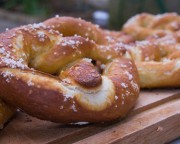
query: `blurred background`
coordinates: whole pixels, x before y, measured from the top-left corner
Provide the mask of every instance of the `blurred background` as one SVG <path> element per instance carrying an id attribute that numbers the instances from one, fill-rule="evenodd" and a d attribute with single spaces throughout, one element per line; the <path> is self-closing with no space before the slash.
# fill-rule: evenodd
<path id="1" fill-rule="evenodd" d="M 67 16 L 80 17 L 84 19 L 100 25 L 103 28 L 114 30 L 120 30 L 122 25 L 127 21 L 127 19 L 138 13 L 145 12 L 156 14 L 168 12 L 175 12 L 180 13 L 180 0 L 50 0 L 52 1 L 46 0 L 0 0 L 0 32 L 4 31 L 7 27 L 10 28 L 21 25 L 31 23 L 39 22 L 56 15 L 63 16 Z"/>

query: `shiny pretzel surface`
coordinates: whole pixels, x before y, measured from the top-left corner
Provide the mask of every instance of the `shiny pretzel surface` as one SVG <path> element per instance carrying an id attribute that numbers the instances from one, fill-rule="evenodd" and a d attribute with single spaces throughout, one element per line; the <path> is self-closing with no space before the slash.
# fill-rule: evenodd
<path id="1" fill-rule="evenodd" d="M 126 56 L 131 57 L 135 61 L 138 71 L 140 79 L 140 84 L 142 88 L 149 88 L 172 87 L 180 87 L 180 76 L 179 78 L 180 72 L 180 16 L 175 13 L 168 13 L 155 15 L 144 13 L 143 14 L 139 14 L 131 18 L 125 23 L 123 27 L 123 31 L 128 33 L 132 35 L 137 40 L 132 45 L 128 45 L 124 46 L 129 51 Z"/>
<path id="2" fill-rule="evenodd" d="M 143 14 L 138 14 L 129 19 L 124 25 L 123 27 L 123 31 L 133 36 L 137 40 L 141 40 L 145 39 L 149 36 L 154 35 L 162 36 L 166 35 L 171 34 L 180 30 L 180 16 L 176 13 L 167 13 L 155 15 L 146 13 L 141 13 Z"/>
<path id="3" fill-rule="evenodd" d="M 127 43 L 134 40 L 132 38 L 122 33 L 116 32 L 105 31 L 90 23 L 83 20 L 67 17 L 56 17 L 48 20 L 42 23 L 24 26 L 10 30 L 0 34 L 0 86 L 1 84 L 0 95 L 1 99 L 11 105 L 19 108 L 31 115 L 39 118 L 56 122 L 61 122 L 65 123 L 85 121 L 88 122 L 99 122 L 115 120 L 126 115 L 134 105 L 139 94 L 139 82 L 137 70 L 133 60 L 123 57 L 123 56 L 127 50 L 118 45 L 122 42 Z M 97 70 L 92 61 L 96 60 L 100 63 L 99 68 Z"/>

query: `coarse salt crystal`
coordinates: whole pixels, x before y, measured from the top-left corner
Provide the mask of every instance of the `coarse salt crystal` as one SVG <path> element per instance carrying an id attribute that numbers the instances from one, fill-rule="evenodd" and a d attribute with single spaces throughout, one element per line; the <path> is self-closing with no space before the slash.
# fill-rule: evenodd
<path id="1" fill-rule="evenodd" d="M 45 39 L 45 33 L 43 31 L 39 31 L 37 32 L 38 36 L 38 37 L 40 41 L 44 41 Z"/>
<path id="2" fill-rule="evenodd" d="M 6 82 L 8 82 L 9 83 L 11 79 L 11 77 L 15 76 L 9 71 L 5 71 L 0 74 L 5 78 L 6 78 Z"/>
<path id="3" fill-rule="evenodd" d="M 0 49 L 0 54 L 4 54 L 5 52 L 5 48 L 3 47 L 1 48 Z"/>
<path id="4" fill-rule="evenodd" d="M 65 107 L 61 106 L 60 105 L 60 109 L 63 109 Z"/>
<path id="5" fill-rule="evenodd" d="M 32 80 L 30 80 L 27 82 L 28 86 L 34 86 L 34 82 L 33 84 Z"/>
<path id="6" fill-rule="evenodd" d="M 84 58 L 83 60 L 89 63 L 93 62 L 92 61 L 92 59 L 88 58 Z"/>
<path id="7" fill-rule="evenodd" d="M 105 69 L 106 65 L 105 64 L 101 64 L 100 67 L 101 69 Z"/>
<path id="8" fill-rule="evenodd" d="M 127 88 L 129 86 L 125 83 L 121 83 L 121 85 L 123 88 Z"/>
<path id="9" fill-rule="evenodd" d="M 46 28 L 46 26 L 42 23 L 33 23 L 35 24 L 30 24 L 31 28 L 35 29 L 39 28 L 43 27 L 41 28 Z"/>
<path id="10" fill-rule="evenodd" d="M 133 78 L 132 74 L 131 74 L 127 71 L 124 73 L 127 75 L 129 80 L 132 80 Z"/>
<path id="11" fill-rule="evenodd" d="M 77 112 L 77 110 L 73 102 L 73 105 L 71 107 L 74 112 Z"/>
<path id="12" fill-rule="evenodd" d="M 11 67 L 12 68 L 18 68 L 16 67 L 21 68 L 23 69 L 26 68 L 26 65 L 23 64 L 23 59 L 22 58 L 18 60 L 17 61 L 11 58 L 7 57 L 3 57 L 2 59 L 2 63 L 3 61 L 6 65 L 7 66 Z"/>

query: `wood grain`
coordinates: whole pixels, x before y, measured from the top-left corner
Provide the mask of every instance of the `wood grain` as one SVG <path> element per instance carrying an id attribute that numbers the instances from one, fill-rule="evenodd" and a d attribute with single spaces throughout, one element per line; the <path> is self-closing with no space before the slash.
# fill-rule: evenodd
<path id="1" fill-rule="evenodd" d="M 0 143 L 13 144 L 22 144 L 26 143 L 31 144 L 42 144 L 46 143 L 50 144 L 71 143 L 75 142 L 78 143 L 97 143 L 101 144 L 108 143 L 133 143 L 137 144 L 142 143 L 162 143 L 167 142 L 180 136 L 180 89 L 166 89 L 160 90 L 143 90 L 140 95 L 140 97 L 136 105 L 132 111 L 125 119 L 117 121 L 112 123 L 100 124 L 91 124 L 82 126 L 76 125 L 71 125 L 57 124 L 45 121 L 39 120 L 23 113 L 19 112 L 7 125 L 0 133 Z"/>
<path id="2" fill-rule="evenodd" d="M 87 138 L 76 143 L 81 144 L 90 144 L 94 143 L 98 144 L 111 143 L 116 143 L 120 142 L 124 144 L 134 143 L 138 144 L 141 143 L 152 144 L 157 144 L 164 143 L 171 140 L 173 138 L 180 136 L 180 117 L 179 113 L 180 107 L 180 100 L 175 100 L 173 101 L 162 105 L 157 108 L 154 108 L 136 115 L 136 116 L 128 118 L 125 122 L 118 125 L 112 127 L 102 132 Z"/>

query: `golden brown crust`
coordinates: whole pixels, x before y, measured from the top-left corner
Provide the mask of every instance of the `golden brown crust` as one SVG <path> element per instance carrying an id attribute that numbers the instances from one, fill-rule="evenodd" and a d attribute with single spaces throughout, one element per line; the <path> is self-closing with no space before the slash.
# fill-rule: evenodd
<path id="1" fill-rule="evenodd" d="M 113 31 L 103 30 L 97 25 L 95 25 L 89 22 L 83 20 L 70 17 L 56 17 L 46 20 L 44 23 L 45 25 L 50 27 L 50 28 L 58 31 L 62 33 L 63 33 L 64 36 L 72 36 L 77 35 L 90 39 L 94 41 L 98 44 L 102 44 L 102 45 L 115 43 L 120 42 L 129 43 L 134 41 L 133 37 L 130 35 L 125 34 L 127 33 L 121 32 L 117 32 Z M 68 30 L 67 28 L 68 26 Z"/>
<path id="2" fill-rule="evenodd" d="M 131 35 L 133 35 L 136 40 L 142 40 L 147 38 L 148 36 L 156 34 L 156 35 L 161 36 L 167 35 L 180 30 L 180 17 L 178 14 L 174 13 L 168 13 L 156 15 L 154 15 L 146 13 L 141 13 L 143 14 L 139 14 L 131 18 L 125 23 L 123 27 L 123 31 Z"/>
<path id="3" fill-rule="evenodd" d="M 90 97 L 91 101 L 91 95 L 87 96 L 90 91 L 84 92 L 80 90 L 76 89 L 74 97 L 72 97 L 71 92 L 65 93 L 61 87 L 61 85 L 68 85 L 66 84 L 60 83 L 60 80 L 36 72 L 33 74 L 29 72 L 24 70 L 11 69 L 0 69 L 4 71 L 9 71 L 15 75 L 11 77 L 11 82 L 9 83 L 1 76 L 0 78 L 1 82 L 4 86 L 1 90 L 4 97 L 1 97 L 9 103 L 13 105 L 18 106 L 30 114 L 39 118 L 49 120 L 56 122 L 62 122 L 66 123 L 69 122 L 86 121 L 90 122 L 109 121 L 126 115 L 128 111 L 132 108 L 138 96 L 139 88 L 137 82 L 138 80 L 136 70 L 131 67 L 135 65 L 131 61 L 124 59 L 119 59 L 110 63 L 110 66 L 106 71 L 105 75 L 111 79 L 114 84 L 116 89 L 116 93 L 108 98 L 110 98 L 106 106 L 97 106 L 103 109 L 101 110 L 92 105 L 90 109 L 78 100 L 81 99 L 84 97 Z M 34 84 L 29 86 L 27 82 L 28 77 L 31 77 L 31 82 Z M 101 93 L 97 94 L 97 102 L 98 103 L 100 97 Z M 92 95 L 92 98 L 96 100 L 96 96 Z M 104 83 L 107 85 L 112 85 L 109 83 Z M 118 70 L 114 72 L 117 66 Z M 119 70 L 123 71 L 119 74 Z M 111 91 L 115 91 L 112 88 Z M 126 65 L 127 69 L 124 68 Z M 72 89 L 70 87 L 69 91 Z M 44 85 L 45 82 L 46 88 Z M 94 110 L 91 109 L 94 107 Z M 92 93 L 96 93 L 95 91 Z M 56 84 L 59 83 L 59 85 Z M 83 93 L 83 95 L 80 94 Z"/>
<path id="4" fill-rule="evenodd" d="M 74 80 L 74 82 L 82 86 L 82 87 L 89 88 L 97 87 L 101 85 L 102 81 L 101 75 L 99 74 L 93 65 L 93 64 L 88 62 L 84 60 L 79 60 L 77 61 L 72 64 L 71 63 L 71 67 L 67 69 L 67 67 L 65 70 L 61 71 L 60 78 L 62 79 L 66 77 L 70 78 L 70 79 Z"/>
<path id="5" fill-rule="evenodd" d="M 62 122 L 66 123 L 83 121 L 92 122 L 100 122 L 113 120 L 125 116 L 134 105 L 139 94 L 139 84 L 137 70 L 132 60 L 122 57 L 126 50 L 118 45 L 117 34 L 105 31 L 85 21 L 73 18 L 65 17 L 60 18 L 53 18 L 43 23 L 24 26 L 10 30 L 0 35 L 0 83 L 1 87 L 0 92 L 1 93 L 0 97 L 8 103 L 21 109 L 31 115 L 39 118 L 56 122 Z M 90 59 L 101 61 L 102 67 L 102 75 L 98 73 L 92 64 Z"/>
<path id="6" fill-rule="evenodd" d="M 134 36 L 137 41 L 132 45 L 123 46 L 127 48 L 130 53 L 126 53 L 125 57 L 130 57 L 135 60 L 139 75 L 140 79 L 140 84 L 142 88 L 173 87 L 180 87 L 180 76 L 179 78 L 180 72 L 180 16 L 175 13 L 169 13 L 154 15 L 146 13 L 142 13 L 135 16 L 131 18 L 125 23 L 123 27 L 123 31 Z"/>
<path id="7" fill-rule="evenodd" d="M 132 45 L 125 45 L 123 46 L 130 52 L 125 55 L 125 57 L 130 57 L 135 60 L 135 61 L 138 71 L 140 79 L 140 84 L 141 88 L 148 88 L 169 87 L 179 87 L 180 85 L 180 52 L 179 35 L 176 33 L 172 34 L 161 37 L 156 37 L 158 36 L 147 38 L 149 39 L 141 41 L 137 41 Z"/>

